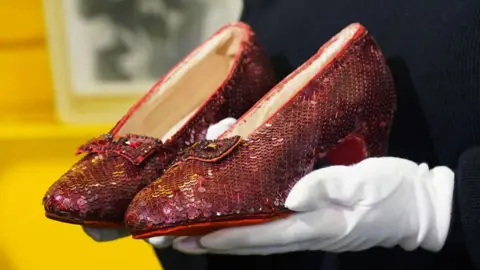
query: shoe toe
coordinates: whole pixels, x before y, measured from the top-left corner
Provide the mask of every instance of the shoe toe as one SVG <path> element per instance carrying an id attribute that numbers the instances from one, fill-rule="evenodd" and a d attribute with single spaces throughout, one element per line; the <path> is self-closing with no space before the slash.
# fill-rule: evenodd
<path id="1" fill-rule="evenodd" d="M 77 163 L 66 173 L 51 186 L 43 198 L 43 203 L 47 217 L 64 222 L 88 225 L 88 224 L 95 225 L 96 224 L 106 226 L 110 224 L 122 223 L 125 210 L 136 191 L 140 189 L 138 186 L 138 181 L 129 180 L 128 174 L 121 164 L 117 163 L 113 160 L 101 160 L 96 156 L 88 157 L 88 156 Z"/>
<path id="2" fill-rule="evenodd" d="M 125 223 L 130 230 L 132 234 L 141 235 L 146 237 L 151 233 L 151 236 L 167 234 L 176 234 L 174 231 L 182 230 L 182 225 L 187 226 L 193 222 L 207 219 L 212 216 L 212 209 L 213 209 L 206 182 L 206 178 L 198 174 L 189 175 L 187 171 L 179 169 L 174 172 L 164 174 L 161 178 L 142 190 L 135 196 L 127 210 L 125 216 Z"/>

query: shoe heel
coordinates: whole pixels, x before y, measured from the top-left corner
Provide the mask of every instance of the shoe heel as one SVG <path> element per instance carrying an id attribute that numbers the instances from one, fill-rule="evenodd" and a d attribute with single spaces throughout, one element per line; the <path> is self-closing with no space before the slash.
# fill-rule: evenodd
<path id="1" fill-rule="evenodd" d="M 352 165 L 370 157 L 377 157 L 386 155 L 388 146 L 388 139 L 390 131 L 390 127 L 387 127 L 386 124 L 379 124 L 377 135 L 374 140 L 367 140 L 370 138 L 364 138 L 354 135 L 348 136 L 340 141 L 331 149 L 327 153 L 324 158 L 327 160 L 329 165 Z M 381 141 L 377 139 L 381 137 Z"/>

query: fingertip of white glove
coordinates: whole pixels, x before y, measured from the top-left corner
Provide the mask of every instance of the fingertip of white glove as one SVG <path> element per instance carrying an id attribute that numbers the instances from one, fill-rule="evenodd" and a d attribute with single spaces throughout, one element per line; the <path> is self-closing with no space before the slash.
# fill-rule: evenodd
<path id="1" fill-rule="evenodd" d="M 201 245 L 200 241 L 200 237 L 177 237 L 173 242 L 173 248 L 182 252 L 190 254 L 202 254 L 206 253 L 206 249 Z"/>
<path id="2" fill-rule="evenodd" d="M 212 125 L 207 129 L 206 138 L 208 140 L 213 140 L 217 138 L 221 135 L 233 125 L 237 120 L 234 118 L 230 117 L 224 119 L 217 123 Z"/>
<path id="3" fill-rule="evenodd" d="M 290 210 L 298 212 L 304 212 L 317 210 L 332 199 L 342 200 L 342 196 L 339 192 L 344 184 L 345 180 L 349 180 L 346 174 L 350 172 L 347 166 L 331 166 L 326 168 L 315 170 L 305 176 L 296 183 L 290 192 L 285 202 L 285 206 Z"/>
<path id="4" fill-rule="evenodd" d="M 156 248 L 165 248 L 171 245 L 172 245 L 173 242 L 175 238 L 170 236 L 157 236 L 159 237 L 154 237 L 146 239 L 145 241 Z"/>
<path id="5" fill-rule="evenodd" d="M 312 201 L 308 194 L 311 192 L 315 192 L 314 186 L 318 179 L 317 175 L 313 172 L 303 177 L 300 181 L 296 183 L 288 195 L 285 203 L 285 207 L 292 211 L 300 212 L 311 211 L 315 209 L 317 205 L 316 199 Z"/>
<path id="6" fill-rule="evenodd" d="M 82 227 L 85 233 L 95 241 L 98 242 L 102 242 L 111 241 L 128 236 L 129 234 L 128 230 L 125 228 L 102 228 L 86 227 Z"/>

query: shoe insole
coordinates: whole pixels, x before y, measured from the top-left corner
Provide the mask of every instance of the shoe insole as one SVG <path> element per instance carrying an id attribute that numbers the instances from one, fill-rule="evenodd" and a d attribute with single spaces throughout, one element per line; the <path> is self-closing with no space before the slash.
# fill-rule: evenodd
<path id="1" fill-rule="evenodd" d="M 138 108 L 118 131 L 118 135 L 130 133 L 160 138 L 164 141 L 174 135 L 200 108 L 203 103 L 222 86 L 230 73 L 241 50 L 241 43 L 244 38 L 246 30 L 234 26 L 224 30 L 201 45 L 192 53 L 175 66 L 166 76 L 164 80 L 158 85 L 151 96 Z"/>

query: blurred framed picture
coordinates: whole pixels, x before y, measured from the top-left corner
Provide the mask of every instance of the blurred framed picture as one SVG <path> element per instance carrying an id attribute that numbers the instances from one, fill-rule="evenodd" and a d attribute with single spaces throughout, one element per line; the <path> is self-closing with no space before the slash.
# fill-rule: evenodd
<path id="1" fill-rule="evenodd" d="M 117 120 L 128 108 L 178 61 L 222 25 L 228 22 L 238 20 L 242 6 L 242 0 L 54 0 L 44 0 L 49 47 L 58 109 L 60 118 L 67 122 L 84 123 L 111 122 Z"/>

